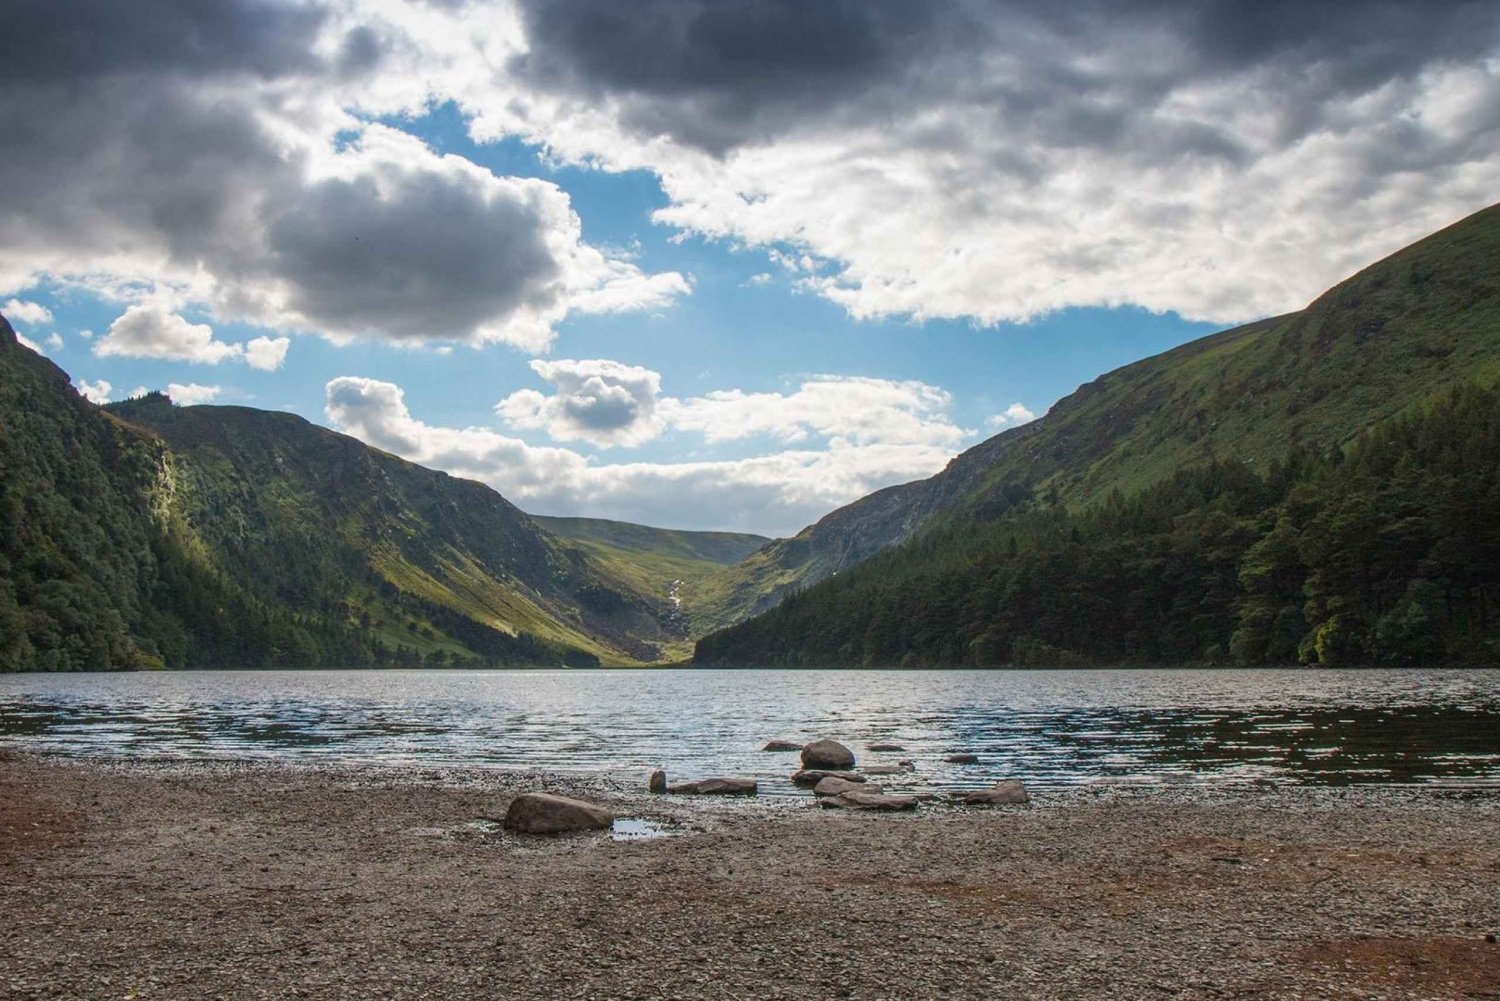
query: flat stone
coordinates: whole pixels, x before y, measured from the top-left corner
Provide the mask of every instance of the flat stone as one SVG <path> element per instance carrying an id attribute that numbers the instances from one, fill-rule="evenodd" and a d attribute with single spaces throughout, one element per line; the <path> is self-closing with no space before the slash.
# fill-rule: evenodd
<path id="1" fill-rule="evenodd" d="M 1002 781 L 988 789 L 959 794 L 962 803 L 969 805 L 1017 805 L 1029 802 L 1029 796 L 1022 783 L 1018 780 L 1011 779 Z"/>
<path id="2" fill-rule="evenodd" d="M 979 758 L 976 754 L 970 753 L 956 753 L 948 756 L 944 759 L 947 763 L 958 764 L 979 764 Z"/>
<path id="3" fill-rule="evenodd" d="M 727 777 L 714 777 L 690 781 L 668 786 L 665 771 L 659 770 L 652 774 L 648 788 L 651 792 L 680 795 L 742 795 L 753 796 L 758 794 L 758 783 L 751 779 Z"/>
<path id="4" fill-rule="evenodd" d="M 906 749 L 902 745 L 891 743 L 876 743 L 867 745 L 867 749 L 872 752 L 902 752 Z"/>
<path id="5" fill-rule="evenodd" d="M 904 774 L 912 770 L 912 769 L 899 765 L 882 764 L 878 765 L 865 765 L 862 771 L 865 775 L 889 775 Z"/>
<path id="6" fill-rule="evenodd" d="M 804 769 L 792 774 L 791 780 L 795 786 L 816 786 L 818 782 L 827 777 L 834 777 L 857 783 L 865 781 L 865 777 L 858 772 L 850 771 L 813 769 Z"/>
<path id="7" fill-rule="evenodd" d="M 818 801 L 820 806 L 831 808 L 852 809 L 878 811 L 908 811 L 915 810 L 919 803 L 918 797 L 905 795 L 875 794 L 864 792 L 849 792 L 841 795 L 821 798 Z"/>
<path id="8" fill-rule="evenodd" d="M 789 752 L 800 751 L 803 745 L 798 743 L 781 740 L 771 740 L 761 750 L 765 752 Z"/>
<path id="9" fill-rule="evenodd" d="M 807 744 L 801 748 L 801 762 L 804 769 L 846 770 L 852 769 L 856 763 L 855 755 L 847 746 L 830 739 L 821 739 Z"/>
<path id="10" fill-rule="evenodd" d="M 825 776 L 814 787 L 814 795 L 819 797 L 836 796 L 851 792 L 859 792 L 871 794 L 880 794 L 884 790 L 874 783 L 855 782 L 834 776 Z"/>
<path id="11" fill-rule="evenodd" d="M 503 823 L 506 830 L 528 834 L 552 834 L 579 831 L 608 829 L 613 825 L 614 815 L 610 810 L 584 801 L 543 793 L 524 793 L 515 797 L 509 805 Z"/>

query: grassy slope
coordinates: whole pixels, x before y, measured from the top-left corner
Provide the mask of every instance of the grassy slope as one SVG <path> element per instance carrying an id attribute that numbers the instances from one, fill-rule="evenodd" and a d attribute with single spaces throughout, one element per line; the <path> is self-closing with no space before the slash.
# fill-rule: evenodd
<path id="1" fill-rule="evenodd" d="M 578 548 L 557 541 L 488 487 L 417 466 L 290 415 L 236 407 L 173 408 L 159 398 L 113 405 L 117 415 L 161 435 L 180 459 L 172 508 L 203 542 L 206 556 L 229 575 L 267 582 L 288 605 L 335 604 L 390 643 L 402 643 L 422 651 L 462 649 L 450 625 L 400 599 L 408 594 L 510 635 L 526 634 L 593 654 L 609 665 L 649 662 L 661 657 L 660 643 L 674 638 L 661 624 L 662 607 L 639 596 Z"/>
<path id="2" fill-rule="evenodd" d="M 682 606 L 664 619 L 667 626 L 674 634 L 674 639 L 663 646 L 665 659 L 680 659 L 692 654 L 692 640 L 712 628 L 716 620 L 704 611 L 713 607 L 717 584 L 729 567 L 772 540 L 761 536 L 737 533 L 670 530 L 599 519 L 534 516 L 533 520 L 547 530 L 578 545 L 617 579 L 627 582 L 639 595 L 668 604 L 675 593 Z"/>
<path id="3" fill-rule="evenodd" d="M 1185 464 L 1235 456 L 1261 468 L 1297 441 L 1322 445 L 1347 442 L 1375 422 L 1429 402 L 1457 381 L 1490 385 L 1500 379 L 1500 210 L 1488 208 L 1358 273 L 1299 312 L 1219 333 L 1109 373 L 1062 400 L 1042 419 L 992 438 L 961 455 L 934 478 L 877 492 L 830 515 L 792 538 L 765 547 L 713 582 L 699 615 L 705 622 L 730 625 L 774 606 L 786 590 L 816 582 L 911 537 L 936 514 L 999 512 L 1017 492 L 1054 488 L 1068 504 L 1082 505 L 1116 488 L 1131 492 L 1155 482 Z"/>

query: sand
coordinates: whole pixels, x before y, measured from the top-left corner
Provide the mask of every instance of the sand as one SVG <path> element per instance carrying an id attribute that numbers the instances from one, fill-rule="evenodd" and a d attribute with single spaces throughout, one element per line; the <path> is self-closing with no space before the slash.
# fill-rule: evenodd
<path id="1" fill-rule="evenodd" d="M 115 764 L 12 754 L 0 754 L 0 998 L 798 998 L 1497 998 L 1500 990 L 1500 894 L 1500 796 L 1427 790 L 1173 789 L 1038 791 L 1029 806 L 980 809 L 927 806 L 913 816 L 819 811 L 809 799 L 707 802 L 648 794 L 634 779 L 378 767 L 299 767 L 246 763 Z M 581 796 L 673 829 L 673 836 L 625 842 L 600 834 L 525 839 L 495 825 L 513 794 L 533 788 Z"/>

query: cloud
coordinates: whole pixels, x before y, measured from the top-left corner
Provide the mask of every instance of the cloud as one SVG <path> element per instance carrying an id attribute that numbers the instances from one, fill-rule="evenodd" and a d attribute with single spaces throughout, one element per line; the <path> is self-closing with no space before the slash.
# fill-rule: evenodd
<path id="1" fill-rule="evenodd" d="M 711 444 L 768 436 L 786 444 L 825 438 L 860 444 L 893 444 L 956 447 L 974 432 L 957 427 L 946 416 L 952 398 L 943 390 L 921 382 L 831 375 L 812 376 L 790 393 L 718 391 L 694 398 L 661 397 L 661 376 L 655 371 L 606 360 L 532 361 L 531 368 L 556 387 L 552 396 L 533 390 L 519 390 L 498 403 L 495 412 L 516 429 L 542 430 L 558 441 L 585 441 L 602 446 L 641 444 L 669 430 L 695 432 Z"/>
<path id="2" fill-rule="evenodd" d="M 16 331 L 15 335 L 19 344 L 38 354 L 45 356 L 47 353 L 41 345 Z"/>
<path id="3" fill-rule="evenodd" d="M 130 306 L 111 325 L 106 334 L 95 343 L 94 354 L 101 356 L 116 356 L 184 361 L 202 364 L 217 364 L 225 360 L 243 356 L 242 346 L 216 340 L 212 328 L 205 324 L 193 324 L 158 303 L 145 303 Z"/>
<path id="4" fill-rule="evenodd" d="M 64 345 L 63 338 L 57 332 L 53 332 L 46 338 L 45 343 L 50 349 L 55 350 L 61 349 Z"/>
<path id="5" fill-rule="evenodd" d="M 1036 414 L 1020 402 L 1012 403 L 1012 404 L 999 414 L 994 415 L 987 419 L 986 423 L 990 428 L 1001 429 L 1019 426 L 1035 419 Z"/>
<path id="6" fill-rule="evenodd" d="M 422 464 L 487 483 L 525 509 L 539 513 L 592 516 L 697 529 L 736 529 L 775 535 L 789 535 L 832 509 L 882 487 L 931 475 L 952 458 L 952 448 L 914 442 L 857 444 L 847 439 L 832 440 L 825 448 L 788 450 L 744 459 L 700 462 L 599 464 L 567 448 L 534 446 L 483 428 L 452 428 L 426 424 L 411 415 L 399 385 L 357 377 L 340 377 L 327 384 L 326 414 L 334 425 L 370 444 Z"/>
<path id="7" fill-rule="evenodd" d="M 251 322 L 280 332 L 313 331 L 341 341 L 353 338 L 505 344 L 541 352 L 569 313 L 658 308 L 689 292 L 688 279 L 674 272 L 652 274 L 586 243 L 566 192 L 546 181 L 498 176 L 460 157 L 438 155 L 412 137 L 370 119 L 420 110 L 431 95 L 399 67 L 387 73 L 389 51 L 415 52 L 372 3 L 287 5 L 269 0 L 230 0 L 201 9 L 171 0 L 141 0 L 126 18 L 94 0 L 59 0 L 25 16 L 30 55 L 0 70 L 0 133 L 7 136 L 7 156 L 0 163 L 0 288 L 18 289 L 43 278 L 129 301 L 156 296 L 195 306 L 217 322 Z M 269 347 L 246 360 L 271 362 Z"/>
<path id="8" fill-rule="evenodd" d="M 212 402 L 221 394 L 222 388 L 215 385 L 202 385 L 194 383 L 183 384 L 175 383 L 170 383 L 166 389 L 167 394 L 175 404 L 183 406 L 190 406 Z"/>
<path id="9" fill-rule="evenodd" d="M 53 315 L 51 310 L 41 304 L 12 298 L 6 302 L 0 310 L 8 319 L 31 326 L 53 322 Z"/>
<path id="10" fill-rule="evenodd" d="M 966 318 L 983 323 L 1025 319 L 1065 307 L 1131 305 L 1224 322 L 1294 309 L 1355 268 L 1492 201 L 1500 171 L 1500 7 L 1461 0 L 1427 6 L 1384 2 L 1170 5 L 1151 0 L 1066 5 L 850 0 L 803 4 L 739 0 L 648 0 L 625 7 L 602 0 L 521 0 L 523 34 L 493 86 L 461 96 L 480 138 L 517 133 L 547 144 L 554 155 L 617 169 L 653 169 L 670 199 L 656 220 L 685 231 L 825 263 L 801 284 L 861 317 Z"/>
<path id="11" fill-rule="evenodd" d="M 79 393 L 93 403 L 101 405 L 110 401 L 113 386 L 107 381 L 100 379 L 93 382 L 81 380 L 75 384 Z"/>
<path id="12" fill-rule="evenodd" d="M 609 360 L 532 361 L 531 368 L 556 388 L 551 396 L 532 390 L 520 390 L 503 399 L 494 410 L 514 428 L 543 430 L 553 439 L 563 441 L 580 440 L 603 446 L 639 444 L 658 435 L 664 426 L 655 413 L 660 391 L 660 375 L 654 371 Z"/>
<path id="13" fill-rule="evenodd" d="M 287 337 L 272 338 L 260 337 L 247 341 L 244 346 L 244 357 L 247 364 L 253 368 L 266 371 L 274 371 L 281 367 L 289 349 L 290 341 Z"/>

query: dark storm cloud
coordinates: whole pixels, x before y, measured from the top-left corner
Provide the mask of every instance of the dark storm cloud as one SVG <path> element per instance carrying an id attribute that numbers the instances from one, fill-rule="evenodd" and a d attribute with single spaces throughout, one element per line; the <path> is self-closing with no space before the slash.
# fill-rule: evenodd
<path id="1" fill-rule="evenodd" d="M 1234 140 L 1206 127 L 1140 131 L 1142 116 L 1179 88 L 1257 70 L 1273 73 L 1266 85 L 1286 95 L 1282 127 L 1290 138 L 1314 126 L 1320 102 L 1413 75 L 1434 61 L 1472 59 L 1495 46 L 1500 5 L 1490 2 L 1246 2 L 1242 0 L 1190 3 L 1149 0 L 1067 3 L 871 0 L 655 0 L 626 4 L 605 0 L 521 0 L 530 50 L 511 70 L 533 84 L 553 91 L 622 99 L 624 123 L 640 133 L 666 136 L 717 153 L 803 128 L 896 123 L 925 107 L 958 102 L 989 104 L 1015 129 L 1059 146 L 1122 147 L 1146 140 L 1169 156 L 1185 153 L 1234 158 L 1240 149 Z"/>
<path id="2" fill-rule="evenodd" d="M 378 189 L 373 179 L 326 180 L 296 195 L 269 229 L 270 260 L 277 275 L 293 289 L 290 305 L 314 323 L 344 333 L 383 331 L 398 339 L 440 337 L 468 340 L 485 321 L 525 308 L 546 310 L 555 303 L 559 266 L 544 238 L 547 227 L 538 206 L 518 197 L 488 197 L 469 178 L 416 170 Z"/>

